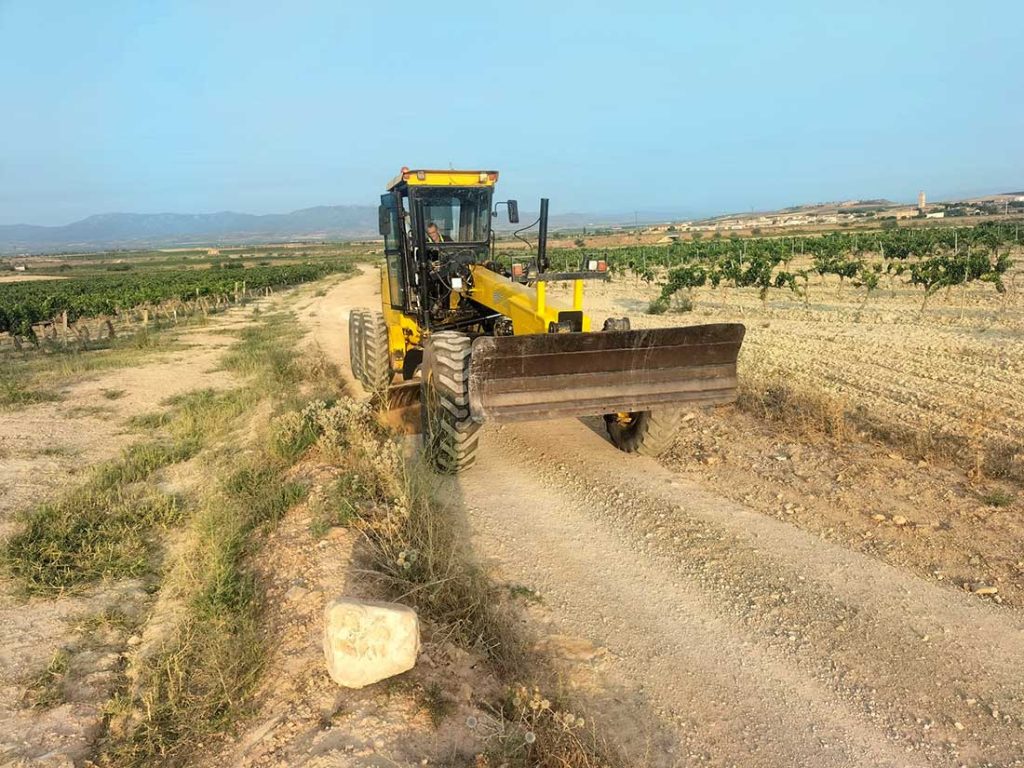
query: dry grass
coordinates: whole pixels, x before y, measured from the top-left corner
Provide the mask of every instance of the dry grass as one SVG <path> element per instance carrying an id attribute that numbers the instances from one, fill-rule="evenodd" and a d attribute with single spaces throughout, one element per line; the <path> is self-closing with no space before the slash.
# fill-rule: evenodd
<path id="1" fill-rule="evenodd" d="M 794 384 L 782 374 L 765 374 L 749 371 L 741 375 L 737 403 L 741 410 L 779 425 L 798 436 L 809 437 L 825 435 L 841 442 L 864 437 L 880 441 L 904 453 L 955 464 L 977 478 L 984 476 L 1024 482 L 1024 463 L 1019 444 L 990 437 L 980 429 L 971 434 L 938 431 L 930 428 L 917 428 L 893 422 L 862 407 L 850 407 L 841 397 L 804 385 Z"/>
<path id="2" fill-rule="evenodd" d="M 34 707 L 44 709 L 48 709 L 63 703 L 65 698 L 64 687 L 70 671 L 71 654 L 63 648 L 55 652 L 46 668 L 27 683 L 24 699 Z"/>
<path id="3" fill-rule="evenodd" d="M 784 424 L 788 428 L 801 435 L 824 434 L 842 440 L 850 437 L 850 428 L 842 401 L 823 393 L 796 386 L 781 376 L 762 376 L 748 374 L 741 377 L 737 401 L 739 408 L 760 418 Z"/>

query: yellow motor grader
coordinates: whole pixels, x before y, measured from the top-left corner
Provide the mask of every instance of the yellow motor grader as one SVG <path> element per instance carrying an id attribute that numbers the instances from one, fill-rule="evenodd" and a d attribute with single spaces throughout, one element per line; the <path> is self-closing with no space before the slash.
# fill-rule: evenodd
<path id="1" fill-rule="evenodd" d="M 504 264 L 496 258 L 492 225 L 499 206 L 505 206 L 510 224 L 519 223 L 518 201 L 494 201 L 497 171 L 417 170 L 402 168 L 380 199 L 379 230 L 384 239 L 386 266 L 381 275 L 381 309 L 353 309 L 349 319 L 351 370 L 362 385 L 406 413 L 414 412 L 429 456 L 438 470 L 454 474 L 474 464 L 478 429 L 484 421 L 503 422 L 595 415 L 603 415 L 610 441 L 622 451 L 656 455 L 668 448 L 678 428 L 682 406 L 723 404 L 735 400 L 737 357 L 745 330 L 741 324 L 710 324 L 686 327 L 630 330 L 628 318 L 608 318 L 597 331 L 583 310 L 583 281 L 609 278 L 604 261 L 587 257 L 574 272 L 551 271 L 547 254 L 548 200 L 542 198 L 538 220 L 519 231 L 537 227 L 536 251 L 528 261 Z M 572 304 L 566 307 L 547 299 L 546 283 L 571 282 Z"/>

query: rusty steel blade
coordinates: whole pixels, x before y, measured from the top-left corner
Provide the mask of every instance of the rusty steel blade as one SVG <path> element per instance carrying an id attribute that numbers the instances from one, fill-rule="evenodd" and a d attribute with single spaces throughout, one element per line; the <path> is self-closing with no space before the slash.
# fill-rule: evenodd
<path id="1" fill-rule="evenodd" d="M 745 331 L 744 325 L 723 323 L 685 327 L 606 332 L 556 334 L 476 338 L 473 343 L 469 377 L 470 410 L 474 420 L 503 422 L 636 411 L 688 404 L 720 404 L 735 401 L 737 384 L 737 357 Z"/>

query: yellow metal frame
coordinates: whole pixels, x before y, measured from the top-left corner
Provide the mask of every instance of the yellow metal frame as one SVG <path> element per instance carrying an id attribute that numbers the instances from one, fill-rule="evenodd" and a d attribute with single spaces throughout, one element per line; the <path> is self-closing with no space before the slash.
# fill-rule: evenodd
<path id="1" fill-rule="evenodd" d="M 573 280 L 573 303 L 571 307 L 549 302 L 546 296 L 546 282 L 538 281 L 533 289 L 479 265 L 470 265 L 472 287 L 464 291 L 468 297 L 485 306 L 512 319 L 514 335 L 548 333 L 551 323 L 558 323 L 560 311 L 581 311 L 583 302 L 583 280 Z M 586 332 L 591 330 L 590 317 L 583 315 L 582 331 Z"/>
<path id="2" fill-rule="evenodd" d="M 417 322 L 400 310 L 396 309 L 392 305 L 387 269 L 385 264 L 381 269 L 381 286 L 382 308 L 388 330 L 389 355 L 391 360 L 392 369 L 396 372 L 402 372 L 405 358 L 410 350 L 418 348 L 422 345 L 421 330 Z"/>
<path id="3" fill-rule="evenodd" d="M 401 172 L 389 182 L 386 189 L 390 191 L 404 184 L 410 186 L 428 186 L 491 187 L 495 185 L 498 178 L 498 172 L 491 170 L 435 170 L 403 168 Z"/>

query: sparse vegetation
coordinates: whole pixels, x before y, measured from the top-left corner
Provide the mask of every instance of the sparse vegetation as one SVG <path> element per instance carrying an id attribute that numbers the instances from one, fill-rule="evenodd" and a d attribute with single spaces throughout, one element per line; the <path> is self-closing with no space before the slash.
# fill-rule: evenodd
<path id="1" fill-rule="evenodd" d="M 418 701 L 428 714 L 433 725 L 437 727 L 450 715 L 456 710 L 455 704 L 445 693 L 441 686 L 436 682 L 432 682 L 418 692 Z"/>
<path id="2" fill-rule="evenodd" d="M 246 699 L 262 670 L 266 649 L 259 621 L 264 608 L 262 591 L 252 563 L 259 546 L 258 533 L 270 530 L 287 510 L 306 497 L 306 483 L 287 477 L 288 470 L 309 444 L 288 435 L 292 406 L 301 387 L 336 389 L 336 377 L 306 380 L 310 370 L 301 364 L 295 349 L 296 323 L 289 315 L 265 315 L 260 325 L 247 328 L 225 358 L 224 365 L 245 375 L 244 387 L 226 392 L 202 391 L 171 400 L 173 415 L 163 426 L 182 440 L 201 434 L 224 434 L 241 426 L 244 415 L 260 401 L 271 400 L 284 410 L 270 428 L 258 429 L 256 441 L 245 453 L 223 453 L 215 459 L 215 485 L 203 495 L 189 523 L 191 545 L 165 578 L 164 589 L 186 596 L 187 611 L 170 637 L 140 671 L 140 699 L 122 702 L 99 760 L 108 765 L 148 765 L 155 759 L 174 762 L 191 753 L 212 736 L 223 732 L 244 710 Z"/>
<path id="3" fill-rule="evenodd" d="M 9 375 L 0 374 L 0 407 L 21 406 L 44 402 L 53 402 L 61 399 L 60 393 L 49 389 L 33 388 Z"/>
<path id="4" fill-rule="evenodd" d="M 27 684 L 25 698 L 33 707 L 48 709 L 63 703 L 65 697 L 64 690 L 65 683 L 70 669 L 71 656 L 67 649 L 61 648 L 56 651 L 45 668 Z"/>
<path id="5" fill-rule="evenodd" d="M 123 463 L 119 460 L 103 465 L 87 483 L 54 502 L 43 503 L 24 515 L 22 529 L 9 538 L 2 549 L 2 563 L 27 592 L 35 594 L 54 594 L 105 578 L 123 578 L 143 575 L 150 570 L 153 547 L 152 529 L 179 521 L 182 513 L 176 500 L 149 487 L 117 484 L 115 479 L 129 476 L 142 479 L 138 472 L 143 465 L 130 458 Z M 121 468 L 130 464 L 132 469 L 124 473 Z M 151 470 L 156 465 L 145 463 Z"/>
<path id="6" fill-rule="evenodd" d="M 995 489 L 985 494 L 981 497 L 983 502 L 989 507 L 1002 508 L 1012 505 L 1016 499 L 1016 495 L 1002 489 Z"/>

